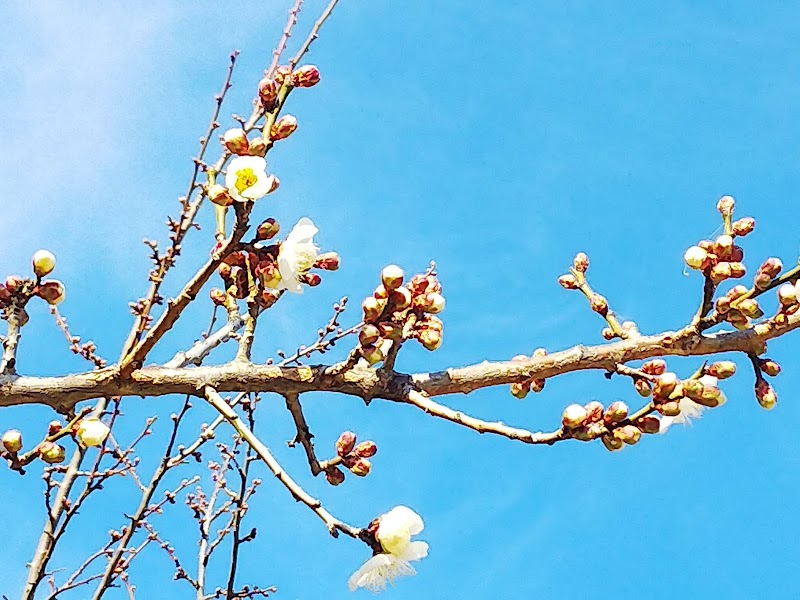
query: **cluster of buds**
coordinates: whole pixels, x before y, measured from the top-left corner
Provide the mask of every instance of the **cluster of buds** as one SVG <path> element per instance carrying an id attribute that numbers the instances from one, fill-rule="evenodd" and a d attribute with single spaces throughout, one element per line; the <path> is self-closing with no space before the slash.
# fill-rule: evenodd
<path id="1" fill-rule="evenodd" d="M 268 112 L 274 110 L 282 86 L 289 88 L 310 88 L 319 83 L 321 76 L 318 68 L 313 65 L 305 65 L 293 71 L 288 66 L 284 65 L 277 68 L 273 76 L 264 78 L 258 82 L 258 102 L 262 110 Z"/>
<path id="2" fill-rule="evenodd" d="M 389 264 L 381 273 L 382 282 L 373 293 L 362 302 L 365 323 L 359 334 L 359 353 L 371 366 L 385 359 L 384 348 L 387 342 L 400 342 L 412 338 L 416 339 L 428 350 L 432 351 L 440 348 L 443 337 L 443 323 L 436 315 L 444 310 L 445 302 L 441 285 L 433 272 L 415 275 L 408 283 L 404 285 L 405 274 L 399 266 Z"/>
<path id="3" fill-rule="evenodd" d="M 18 309 L 22 326 L 27 322 L 28 316 L 23 308 L 32 297 L 37 296 L 44 300 L 51 305 L 57 305 L 65 299 L 66 293 L 65 287 L 62 282 L 53 279 L 49 280 L 41 279 L 52 273 L 56 265 L 56 258 L 52 253 L 46 250 L 39 250 L 32 256 L 32 268 L 36 279 L 26 278 L 16 275 L 9 275 L 0 285 L 0 310 L 11 310 Z"/>
<path id="4" fill-rule="evenodd" d="M 750 297 L 750 291 L 745 285 L 736 285 L 729 290 L 725 295 L 719 297 L 715 302 L 715 308 L 725 321 L 729 323 L 739 330 L 745 330 L 749 328 L 751 319 L 757 319 L 763 316 L 764 314 L 759 304 L 755 299 Z"/>
<path id="5" fill-rule="evenodd" d="M 800 310 L 800 281 L 793 283 L 786 283 L 780 286 L 777 291 L 777 295 L 779 303 L 779 307 L 778 312 L 773 319 L 776 325 L 780 327 L 788 324 L 790 316 L 796 313 Z"/>
<path id="6" fill-rule="evenodd" d="M 544 389 L 546 380 L 541 378 L 537 378 L 518 383 L 512 383 L 510 387 L 511 394 L 518 399 L 524 399 L 530 392 L 539 393 Z M 543 348 L 539 348 L 533 351 L 532 357 L 535 358 L 546 356 L 548 352 Z M 517 355 L 511 359 L 515 362 L 520 362 L 530 360 L 526 355 Z"/>
<path id="7" fill-rule="evenodd" d="M 311 242 L 306 242 L 313 251 L 306 248 L 299 248 L 299 244 L 287 240 L 268 245 L 261 244 L 272 239 L 280 232 L 280 225 L 274 218 L 268 218 L 257 227 L 254 243 L 227 256 L 219 267 L 218 272 L 224 283 L 225 291 L 214 287 L 210 292 L 210 297 L 215 304 L 232 308 L 234 300 L 249 298 L 263 308 L 268 308 L 276 302 L 279 296 L 279 290 L 286 288 L 285 278 L 294 277 L 298 283 L 314 287 L 319 285 L 323 279 L 319 274 L 310 272 L 312 268 L 321 270 L 334 271 L 338 269 L 340 264 L 340 256 L 336 252 L 317 253 Z M 285 263 L 283 274 L 280 266 L 281 262 Z"/>
<path id="8" fill-rule="evenodd" d="M 339 437 L 335 445 L 336 457 L 328 462 L 325 472 L 327 481 L 334 486 L 341 484 L 345 479 L 345 472 L 336 465 L 341 464 L 356 476 L 364 477 L 370 473 L 372 465 L 369 459 L 377 453 L 377 445 L 372 441 L 366 441 L 356 444 L 357 440 L 356 434 L 346 430 Z"/>
<path id="9" fill-rule="evenodd" d="M 725 232 L 714 240 L 703 240 L 685 251 L 684 260 L 688 267 L 702 272 L 716 285 L 728 279 L 735 279 L 742 278 L 746 273 L 746 269 L 743 263 L 744 255 L 742 247 L 736 244 L 736 238 L 745 236 L 753 231 L 755 226 L 755 220 L 749 217 L 743 218 L 732 222 L 735 202 L 731 196 L 724 196 L 718 201 L 717 208 L 723 218 Z"/>
<path id="10" fill-rule="evenodd" d="M 685 407 L 687 400 L 704 407 L 713 408 L 725 404 L 726 398 L 717 385 L 718 380 L 730 378 L 736 372 L 735 364 L 729 361 L 722 361 L 711 364 L 702 371 L 687 379 L 680 380 L 675 373 L 666 370 L 666 363 L 661 359 L 646 362 L 640 369 L 649 379 L 641 378 L 636 381 L 637 391 L 644 396 L 652 395 L 652 401 L 655 408 L 662 416 L 677 417 Z"/>
<path id="11" fill-rule="evenodd" d="M 562 414 L 562 424 L 564 431 L 569 433 L 570 437 L 583 441 L 589 441 L 600 438 L 606 448 L 612 451 L 621 449 L 625 445 L 633 445 L 639 442 L 643 433 L 657 433 L 659 429 L 658 419 L 654 417 L 644 416 L 631 423 L 629 419 L 629 408 L 624 402 L 618 401 L 612 403 L 606 409 L 599 401 L 592 401 L 585 405 L 575 404 L 569 405 Z"/>

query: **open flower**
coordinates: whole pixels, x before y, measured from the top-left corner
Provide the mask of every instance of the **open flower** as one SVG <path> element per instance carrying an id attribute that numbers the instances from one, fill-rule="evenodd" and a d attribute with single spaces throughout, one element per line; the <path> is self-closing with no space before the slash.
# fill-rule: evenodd
<path id="1" fill-rule="evenodd" d="M 302 276 L 313 267 L 317 257 L 319 248 L 313 242 L 313 237 L 319 230 L 308 217 L 302 217 L 281 244 L 277 260 L 280 279 L 276 284 L 277 289 L 285 289 L 293 293 L 302 294 L 303 290 L 300 282 Z"/>
<path id="2" fill-rule="evenodd" d="M 266 162 L 264 158 L 257 156 L 238 156 L 231 161 L 226 174 L 225 184 L 234 200 L 241 202 L 254 201 L 268 194 L 274 189 L 275 177 L 266 173 Z"/>
<path id="3" fill-rule="evenodd" d="M 424 527 L 421 517 L 405 506 L 398 506 L 378 518 L 377 530 L 375 536 L 384 551 L 367 560 L 362 567 L 350 577 L 348 584 L 351 592 L 360 587 L 376 592 L 386 589 L 387 581 L 390 585 L 398 577 L 417 573 L 409 562 L 426 557 L 428 552 L 428 544 L 420 541 L 411 541 L 411 536 L 420 533 Z"/>
<path id="4" fill-rule="evenodd" d="M 672 424 L 689 424 L 692 419 L 696 419 L 701 417 L 703 412 L 707 407 L 700 404 L 684 396 L 679 402 L 680 414 L 673 417 L 663 416 L 660 420 L 660 433 L 664 433 Z M 716 387 L 718 380 L 717 378 L 709 375 L 704 375 L 698 380 L 705 386 Z M 724 404 L 726 400 L 725 395 L 721 393 L 718 406 Z"/>

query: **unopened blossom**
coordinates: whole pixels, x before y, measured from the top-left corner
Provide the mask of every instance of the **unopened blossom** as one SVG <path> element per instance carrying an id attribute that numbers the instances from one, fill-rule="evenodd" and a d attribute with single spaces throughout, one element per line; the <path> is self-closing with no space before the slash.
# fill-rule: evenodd
<path id="1" fill-rule="evenodd" d="M 392 584 L 396 578 L 417 573 L 409 562 L 422 559 L 427 556 L 429 547 L 427 543 L 419 541 L 411 541 L 411 537 L 421 532 L 424 527 L 421 517 L 412 510 L 404 506 L 398 506 L 379 517 L 375 536 L 383 551 L 366 561 L 363 566 L 350 577 L 348 584 L 351 591 L 363 587 L 374 592 L 385 590 L 387 583 Z"/>
<path id="2" fill-rule="evenodd" d="M 680 412 L 677 416 L 665 416 L 660 419 L 660 429 L 661 433 L 665 432 L 672 424 L 686 424 L 690 423 L 692 419 L 700 418 L 706 407 L 694 401 L 687 397 L 682 397 L 679 402 Z M 699 378 L 699 382 L 710 388 L 716 388 L 718 381 L 717 377 L 706 375 Z M 717 406 L 724 404 L 726 400 L 725 396 L 720 392 Z"/>
<path id="3" fill-rule="evenodd" d="M 275 177 L 266 173 L 266 160 L 258 156 L 238 156 L 231 161 L 226 174 L 225 184 L 234 200 L 241 202 L 254 201 L 265 196 L 274 189 Z"/>
<path id="4" fill-rule="evenodd" d="M 303 290 L 301 284 L 301 277 L 313 267 L 318 255 L 319 248 L 313 243 L 313 237 L 319 230 L 308 217 L 302 217 L 281 245 L 277 260 L 280 279 L 277 285 L 277 289 L 285 289 L 293 293 L 302 294 Z"/>
<path id="5" fill-rule="evenodd" d="M 41 278 L 50 274 L 54 270 L 56 263 L 56 259 L 53 253 L 47 250 L 43 249 L 38 251 L 33 255 L 32 260 L 33 269 L 36 276 Z"/>
<path id="6" fill-rule="evenodd" d="M 95 447 L 100 445 L 105 441 L 109 434 L 110 430 L 108 426 L 99 419 L 90 417 L 82 419 L 79 424 L 76 432 L 76 436 L 81 444 L 85 447 Z"/>

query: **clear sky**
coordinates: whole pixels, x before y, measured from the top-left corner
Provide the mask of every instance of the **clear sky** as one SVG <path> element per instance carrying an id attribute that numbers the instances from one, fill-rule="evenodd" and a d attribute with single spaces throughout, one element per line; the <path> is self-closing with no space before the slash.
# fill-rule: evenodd
<path id="1" fill-rule="evenodd" d="M 301 297 L 286 298 L 268 317 L 255 350 L 259 360 L 313 340 L 332 303 L 348 294 L 356 304 L 375 287 L 381 267 L 393 261 L 414 272 L 436 259 L 447 300 L 445 344 L 436 354 L 408 348 L 397 368 L 414 372 L 599 341 L 601 325 L 578 294 L 564 292 L 555 282 L 577 250 L 589 253 L 591 281 L 619 314 L 649 333 L 679 327 L 694 313 L 700 297 L 701 277 L 683 272 L 682 251 L 718 228 L 714 202 L 725 193 L 738 198 L 738 214 L 755 216 L 758 226 L 745 245 L 751 270 L 772 254 L 792 264 L 800 248 L 795 212 L 800 181 L 800 11 L 791 2 L 444 2 L 343 0 L 309 57 L 324 74 L 321 85 L 292 95 L 287 110 L 299 118 L 299 131 L 269 155 L 282 188 L 256 207 L 258 217 L 275 216 L 285 227 L 308 215 L 320 226 L 319 243 L 342 254 L 343 268 Z M 397 504 L 406 504 L 424 516 L 431 556 L 417 565 L 419 573 L 384 594 L 391 599 L 652 597 L 656 598 L 797 598 L 800 594 L 797 439 L 800 337 L 790 336 L 771 345 L 770 354 L 785 366 L 776 383 L 780 406 L 769 414 L 758 407 L 744 360 L 739 376 L 723 385 L 730 402 L 697 422 L 611 455 L 599 443 L 530 447 L 436 422 L 410 407 L 321 394 L 304 399 L 319 449 L 331 447 L 339 431 L 350 429 L 379 445 L 372 475 L 334 489 L 308 475 L 302 450 L 285 447 L 293 428 L 279 398 L 265 397 L 261 406 L 263 439 L 292 473 L 343 520 L 360 525 Z M 148 4 L 5 2 L 0 10 L 0 156 L 7 178 L 0 194 L 0 275 L 27 270 L 30 254 L 42 246 L 55 251 L 69 295 L 62 307 L 76 333 L 96 341 L 102 354 L 115 358 L 131 321 L 126 304 L 144 292 L 147 263 L 142 237 L 165 239 L 163 218 L 174 213 L 232 48 L 243 50 L 226 113 L 247 113 L 255 83 L 285 22 L 286 2 L 208 1 Z M 260 534 L 244 551 L 241 582 L 278 586 L 280 599 L 351 598 L 346 579 L 369 555 L 362 543 L 330 539 L 318 519 L 267 476 L 248 517 Z M 554 429 L 564 406 L 574 401 L 637 401 L 629 387 L 592 373 L 550 380 L 543 394 L 519 402 L 501 388 L 444 400 L 468 413 L 533 429 Z M 41 482 L 34 467 L 25 479 L 0 470 L 0 592 L 16 597 L 42 521 Z M 131 482 L 122 481 L 87 509 L 55 561 L 72 568 L 133 510 Z M 69 351 L 43 308 L 38 307 L 24 336 L 19 370 L 27 374 L 53 374 L 86 369 Z M 160 551 L 150 548 L 130 572 L 142 599 L 190 597 L 188 585 L 171 583 L 171 565 Z M 205 209 L 202 232 L 192 237 L 170 283 L 170 291 L 208 255 L 213 220 Z M 193 566 L 196 529 L 180 504 L 162 530 Z M 118 435 L 128 439 L 146 414 L 170 415 L 179 399 L 127 400 L 128 424 Z M 17 426 L 33 440 L 52 416 L 38 409 L 0 412 L 0 429 Z M 208 306 L 203 304 L 151 359 L 164 360 L 206 326 Z M 294 44 L 323 7 L 309 0 Z M 678 374 L 689 375 L 699 361 L 674 361 Z M 196 422 L 213 418 L 200 406 Z"/>

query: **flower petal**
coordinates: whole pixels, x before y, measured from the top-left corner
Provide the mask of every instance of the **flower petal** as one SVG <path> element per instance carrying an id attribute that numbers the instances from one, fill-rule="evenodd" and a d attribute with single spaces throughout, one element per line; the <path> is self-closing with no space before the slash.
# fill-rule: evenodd
<path id="1" fill-rule="evenodd" d="M 301 218 L 288 235 L 284 243 L 295 244 L 306 242 L 311 242 L 313 236 L 317 234 L 319 230 L 314 224 L 312 220 L 307 217 Z"/>
<path id="2" fill-rule="evenodd" d="M 380 523 L 379 527 L 385 527 L 390 529 L 401 528 L 407 528 L 411 535 L 415 535 L 421 532 L 424 528 L 424 524 L 422 518 L 410 508 L 400 505 L 392 509 L 380 517 Z"/>
<path id="3" fill-rule="evenodd" d="M 426 542 L 418 541 L 413 541 L 408 544 L 406 549 L 400 558 L 403 560 L 408 561 L 420 560 L 428 555 L 429 546 Z"/>

